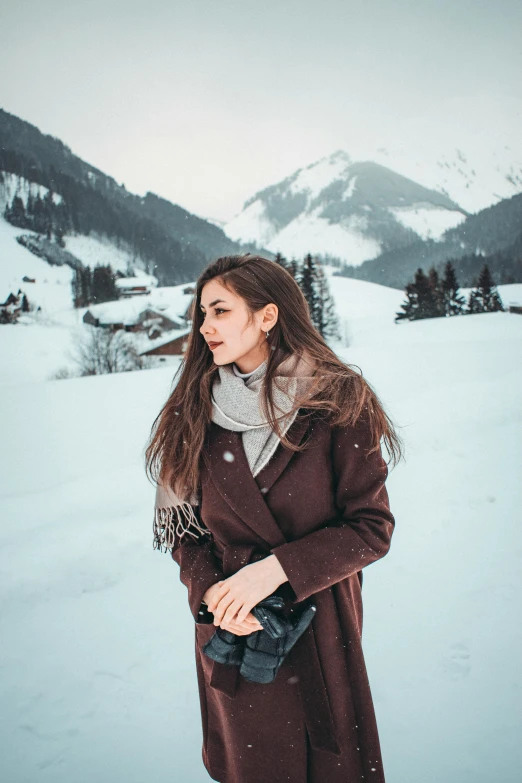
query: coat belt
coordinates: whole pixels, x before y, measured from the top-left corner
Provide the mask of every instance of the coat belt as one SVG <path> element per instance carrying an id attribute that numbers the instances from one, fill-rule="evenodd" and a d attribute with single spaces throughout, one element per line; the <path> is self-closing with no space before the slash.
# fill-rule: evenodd
<path id="1" fill-rule="evenodd" d="M 334 728 L 334 723 L 319 657 L 312 621 L 305 631 L 295 644 L 286 658 L 291 664 L 297 678 L 297 683 L 311 745 L 314 749 L 327 751 L 339 756 L 341 752 Z M 224 693 L 230 698 L 235 698 L 240 675 L 238 666 L 222 664 L 213 660 L 210 686 Z M 225 572 L 229 570 L 223 562 Z M 238 564 L 234 563 L 236 570 Z"/>

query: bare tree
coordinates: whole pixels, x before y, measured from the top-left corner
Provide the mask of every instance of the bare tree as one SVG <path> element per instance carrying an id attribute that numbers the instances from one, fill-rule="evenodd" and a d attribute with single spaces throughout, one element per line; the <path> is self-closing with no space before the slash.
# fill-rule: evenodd
<path id="1" fill-rule="evenodd" d="M 86 326 L 83 334 L 76 345 L 72 357 L 79 369 L 82 376 L 122 372 L 140 369 L 144 369 L 148 366 L 146 361 L 139 354 L 126 333 L 122 330 L 112 331 L 106 328 Z"/>

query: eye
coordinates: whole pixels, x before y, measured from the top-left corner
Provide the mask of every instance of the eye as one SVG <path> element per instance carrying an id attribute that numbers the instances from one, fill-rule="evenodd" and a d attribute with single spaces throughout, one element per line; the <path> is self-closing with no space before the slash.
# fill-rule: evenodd
<path id="1" fill-rule="evenodd" d="M 228 312 L 227 310 L 220 308 L 215 308 L 215 310 L 216 314 L 221 313 Z M 203 321 L 206 315 L 206 314 L 203 310 L 200 311 L 203 319 Z"/>

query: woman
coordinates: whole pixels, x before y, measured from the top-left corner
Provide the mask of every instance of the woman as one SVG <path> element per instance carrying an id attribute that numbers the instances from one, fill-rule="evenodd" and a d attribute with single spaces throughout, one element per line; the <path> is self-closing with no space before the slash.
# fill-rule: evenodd
<path id="1" fill-rule="evenodd" d="M 345 783 L 365 780 L 384 782 L 377 726 L 362 649 L 362 568 L 387 554 L 394 526 L 385 483 L 389 471 L 379 448 L 382 436 L 396 463 L 401 457 L 401 441 L 377 396 L 362 375 L 336 357 L 312 324 L 306 299 L 291 274 L 277 264 L 257 255 L 219 257 L 199 277 L 193 305 L 192 327 L 177 384 L 154 423 L 146 454 L 148 475 L 157 482 L 153 546 L 170 551 L 188 591 L 189 606 L 195 622 L 195 649 L 203 734 L 202 758 L 209 775 L 221 783 Z M 203 651 L 219 628 L 250 641 L 265 631 L 251 610 L 276 591 L 291 613 L 313 600 L 316 610 L 312 621 L 283 660 L 273 681 L 263 684 L 245 679 L 237 666 L 214 661 Z"/>

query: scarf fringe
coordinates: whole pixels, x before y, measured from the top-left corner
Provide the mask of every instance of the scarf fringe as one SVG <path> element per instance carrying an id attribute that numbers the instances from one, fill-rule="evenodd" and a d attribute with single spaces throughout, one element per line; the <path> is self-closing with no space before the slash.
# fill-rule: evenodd
<path id="1" fill-rule="evenodd" d="M 209 529 L 201 525 L 192 505 L 186 501 L 181 504 L 164 508 L 155 508 L 153 522 L 153 548 L 165 552 L 174 552 L 186 533 L 197 540 L 202 536 L 212 535 Z"/>

